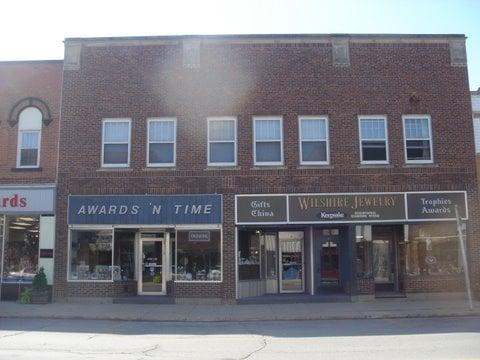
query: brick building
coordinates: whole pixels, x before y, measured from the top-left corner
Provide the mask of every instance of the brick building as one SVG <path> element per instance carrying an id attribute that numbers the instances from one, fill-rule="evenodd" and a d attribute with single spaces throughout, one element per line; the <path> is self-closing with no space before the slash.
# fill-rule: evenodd
<path id="1" fill-rule="evenodd" d="M 158 294 L 180 301 L 233 302 L 237 299 L 273 294 L 290 293 L 319 296 L 410 296 L 417 293 L 464 291 L 454 206 L 458 206 L 467 240 L 473 285 L 479 294 L 480 250 L 477 195 L 470 97 L 463 35 L 248 35 L 66 39 L 64 67 L 58 173 L 54 295 L 57 300 L 82 297 L 112 298 L 138 294 Z"/>
<path id="2" fill-rule="evenodd" d="M 0 62 L 0 265 L 1 299 L 15 299 L 23 287 L 29 285 L 38 267 L 44 267 L 50 286 L 53 280 L 53 251 L 55 239 L 55 220 L 54 211 L 58 139 L 63 61 L 22 61 L 18 62 Z"/>

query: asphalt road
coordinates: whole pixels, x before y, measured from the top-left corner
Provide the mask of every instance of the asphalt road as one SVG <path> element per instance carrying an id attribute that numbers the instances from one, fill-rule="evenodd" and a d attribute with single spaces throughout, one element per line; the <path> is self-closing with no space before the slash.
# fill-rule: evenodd
<path id="1" fill-rule="evenodd" d="M 32 359 L 41 360 L 100 359 L 104 360 L 145 359 L 286 359 L 290 360 L 337 359 L 480 359 L 480 317 L 475 317 L 453 318 L 311 321 L 220 323 L 173 323 L 67 320 L 48 320 L 0 319 L 0 359 Z"/>

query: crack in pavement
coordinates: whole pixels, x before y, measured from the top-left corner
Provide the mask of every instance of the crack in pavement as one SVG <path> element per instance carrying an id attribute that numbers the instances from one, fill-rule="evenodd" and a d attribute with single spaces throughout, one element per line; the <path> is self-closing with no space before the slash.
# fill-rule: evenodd
<path id="1" fill-rule="evenodd" d="M 150 348 L 140 352 L 145 356 L 149 357 L 154 356 L 147 353 L 157 350 L 159 348 L 159 344 L 156 344 L 156 345 Z"/>
<path id="2" fill-rule="evenodd" d="M 265 349 L 268 344 L 266 337 L 262 335 L 261 342 L 261 344 L 259 348 L 254 350 L 246 355 L 238 359 L 239 360 L 244 360 L 248 359 L 255 354 Z"/>

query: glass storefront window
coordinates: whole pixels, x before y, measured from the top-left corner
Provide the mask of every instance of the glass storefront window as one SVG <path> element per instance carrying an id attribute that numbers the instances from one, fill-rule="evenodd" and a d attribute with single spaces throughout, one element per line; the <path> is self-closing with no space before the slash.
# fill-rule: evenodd
<path id="1" fill-rule="evenodd" d="M 126 281 L 135 279 L 135 240 L 136 232 L 131 230 L 115 230 L 114 237 L 114 256 L 113 279 L 115 281 Z"/>
<path id="2" fill-rule="evenodd" d="M 37 270 L 38 264 L 39 240 L 39 216 L 21 216 L 17 217 L 11 216 L 6 216 L 5 223 L 5 240 L 4 269 L 3 282 L 31 282 Z"/>
<path id="3" fill-rule="evenodd" d="M 177 252 L 176 261 L 176 280 L 185 281 L 221 281 L 222 277 L 221 260 L 221 234 L 219 230 L 183 230 L 177 232 L 176 243 Z"/>
<path id="4" fill-rule="evenodd" d="M 113 235 L 112 230 L 72 230 L 70 244 L 70 263 L 69 280 L 112 280 L 112 255 Z"/>
<path id="5" fill-rule="evenodd" d="M 238 241 L 238 256 L 239 276 L 239 280 L 253 280 L 261 278 L 260 268 L 261 266 L 260 255 L 260 236 L 261 232 L 257 230 L 258 231 L 240 231 Z"/>
<path id="6" fill-rule="evenodd" d="M 358 278 L 367 278 L 372 277 L 372 268 L 373 270 L 372 259 L 373 250 L 372 243 L 372 229 L 370 225 L 357 225 L 355 235 L 356 233 L 356 257 L 357 255 L 356 264 L 356 272 Z"/>
<path id="7" fill-rule="evenodd" d="M 439 275 L 456 274 L 462 272 L 460 257 L 461 256 L 459 246 L 457 235 L 457 228 L 455 223 L 430 223 L 430 224 L 408 225 L 408 233 L 406 271 L 408 275 Z"/>

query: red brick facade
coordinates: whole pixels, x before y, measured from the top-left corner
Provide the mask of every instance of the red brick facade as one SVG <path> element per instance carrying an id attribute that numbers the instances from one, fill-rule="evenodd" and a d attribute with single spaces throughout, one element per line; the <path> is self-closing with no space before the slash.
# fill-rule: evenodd
<path id="1" fill-rule="evenodd" d="M 475 162 L 467 68 L 451 64 L 449 41 L 460 37 L 391 37 L 381 38 L 353 36 L 349 39 L 349 65 L 332 64 L 332 38 L 327 36 L 309 37 L 239 37 L 193 38 L 200 41 L 200 65 L 192 68 L 183 66 L 182 37 L 141 39 L 67 39 L 67 46 L 81 46 L 78 69 L 64 70 L 57 207 L 57 235 L 54 296 L 115 296 L 112 285 L 66 282 L 68 237 L 67 214 L 67 198 L 69 194 L 223 194 L 223 283 L 175 284 L 174 295 L 180 297 L 214 297 L 230 300 L 235 298 L 235 245 L 234 194 L 260 193 L 393 192 L 467 190 L 469 202 L 468 244 L 474 287 L 480 289 L 480 241 L 475 234 L 479 233 Z M 283 115 L 284 147 L 284 166 L 271 168 L 258 167 L 253 165 L 252 120 L 253 115 Z M 207 117 L 224 115 L 238 117 L 238 166 L 226 169 L 207 167 Z M 147 117 L 173 116 L 177 118 L 177 155 L 175 168 L 152 169 L 145 167 Z M 330 166 L 299 166 L 298 115 L 327 115 L 329 119 L 330 149 Z M 385 166 L 360 166 L 357 115 L 387 115 L 390 164 Z M 405 165 L 402 120 L 403 114 L 429 114 L 432 120 L 434 164 L 421 166 Z M 132 118 L 130 167 L 123 169 L 101 169 L 102 118 Z M 425 286 L 425 291 L 444 290 L 445 282 L 434 281 Z M 362 293 L 371 291 L 371 284 L 360 285 Z"/>
<path id="2" fill-rule="evenodd" d="M 0 183 L 5 184 L 38 183 L 55 183 L 56 179 L 58 136 L 59 127 L 63 61 L 29 61 L 25 62 L 0 62 Z M 30 170 L 16 170 L 17 156 L 18 124 L 12 126 L 8 121 L 11 113 L 17 103 L 26 98 L 34 98 L 43 101 L 49 108 L 52 121 L 47 125 L 42 125 L 42 133 L 40 155 L 40 169 Z M 28 101 L 20 105 L 26 106 Z"/>

